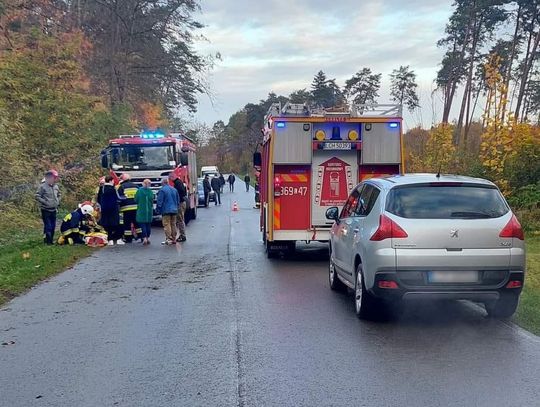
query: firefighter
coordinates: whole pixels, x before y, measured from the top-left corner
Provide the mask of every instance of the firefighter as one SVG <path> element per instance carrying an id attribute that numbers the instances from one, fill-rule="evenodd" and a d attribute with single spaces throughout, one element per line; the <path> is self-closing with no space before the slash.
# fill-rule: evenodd
<path id="1" fill-rule="evenodd" d="M 120 209 L 121 223 L 123 223 L 123 235 L 125 243 L 131 243 L 135 237 L 141 236 L 142 232 L 136 222 L 137 203 L 136 203 L 134 198 L 138 189 L 137 185 L 132 182 L 130 174 L 122 174 L 121 179 L 121 183 L 118 190 L 119 195 L 124 198 L 120 203 Z M 135 236 L 133 235 L 133 231 L 135 231 Z"/>
<path id="2" fill-rule="evenodd" d="M 76 210 L 65 216 L 60 227 L 61 236 L 58 240 L 58 244 L 67 244 L 71 245 L 76 244 L 84 244 L 84 237 L 87 232 L 88 234 L 93 224 L 95 227 L 95 222 L 92 216 L 94 209 L 90 204 L 80 205 Z"/>

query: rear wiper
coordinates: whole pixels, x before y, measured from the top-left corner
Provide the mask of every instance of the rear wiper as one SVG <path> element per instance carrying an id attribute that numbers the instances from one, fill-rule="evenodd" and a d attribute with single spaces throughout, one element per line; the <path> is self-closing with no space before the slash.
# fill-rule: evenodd
<path id="1" fill-rule="evenodd" d="M 463 211 L 465 212 L 452 212 L 450 216 L 452 217 L 459 218 L 491 218 L 492 216 L 486 213 L 478 212 L 467 212 Z"/>

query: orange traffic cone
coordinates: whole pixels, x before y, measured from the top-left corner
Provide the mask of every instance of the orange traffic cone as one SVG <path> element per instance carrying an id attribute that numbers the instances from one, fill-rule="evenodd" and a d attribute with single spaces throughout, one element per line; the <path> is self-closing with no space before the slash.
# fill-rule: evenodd
<path id="1" fill-rule="evenodd" d="M 237 201 L 234 201 L 232 209 L 233 212 L 235 212 L 239 211 L 239 207 Z"/>

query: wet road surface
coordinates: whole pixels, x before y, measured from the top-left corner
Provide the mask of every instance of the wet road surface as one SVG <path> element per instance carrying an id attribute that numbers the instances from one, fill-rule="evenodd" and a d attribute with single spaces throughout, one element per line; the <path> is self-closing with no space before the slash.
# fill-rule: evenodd
<path id="1" fill-rule="evenodd" d="M 266 260 L 258 228 L 258 212 L 251 208 L 254 196 L 238 186 L 236 194 L 224 193 L 222 207 L 199 208 L 199 218 L 188 226 L 188 241 L 176 247 L 159 246 L 163 234 L 154 228 L 153 244 L 147 248 L 137 245 L 101 249 L 68 271 L 40 285 L 0 309 L 0 385 L 0 406 L 429 406 L 540 406 L 540 339 L 510 325 L 487 319 L 483 310 L 469 304 L 456 302 L 411 304 L 400 320 L 381 323 L 359 321 L 353 313 L 352 296 L 330 292 L 327 281 L 327 253 L 325 245 L 302 245 L 294 258 Z M 230 211 L 234 199 L 240 204 L 240 212 Z"/>

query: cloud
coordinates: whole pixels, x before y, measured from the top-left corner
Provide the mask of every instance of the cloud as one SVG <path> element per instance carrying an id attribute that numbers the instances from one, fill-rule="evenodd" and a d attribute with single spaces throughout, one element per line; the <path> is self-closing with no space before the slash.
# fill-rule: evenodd
<path id="1" fill-rule="evenodd" d="M 428 93 L 443 52 L 436 47 L 437 40 L 442 36 L 446 22 L 451 12 L 451 1 L 442 3 L 431 0 L 411 0 L 407 2 L 400 0 L 346 0 L 331 2 L 320 0 L 275 0 L 259 1 L 239 0 L 232 2 L 209 0 L 203 3 L 200 19 L 206 26 L 202 32 L 210 41 L 198 44 L 199 52 L 211 54 L 219 51 L 223 58 L 210 77 L 217 104 L 213 106 L 202 96 L 197 119 L 211 123 L 218 119 L 227 120 L 231 114 L 246 104 L 264 98 L 270 90 L 285 95 L 298 88 L 308 88 L 315 73 L 321 69 L 341 83 L 365 66 L 383 74 L 380 103 L 388 102 L 388 74 L 399 65 L 410 65 L 417 73 L 421 88 Z"/>

